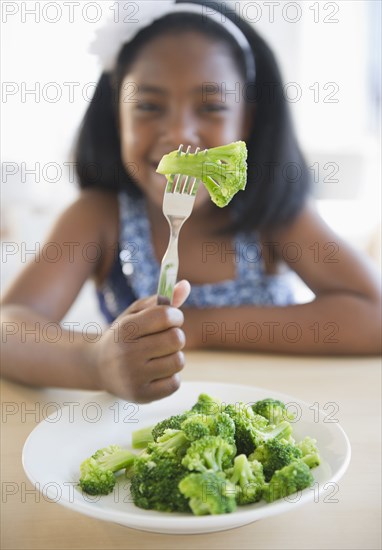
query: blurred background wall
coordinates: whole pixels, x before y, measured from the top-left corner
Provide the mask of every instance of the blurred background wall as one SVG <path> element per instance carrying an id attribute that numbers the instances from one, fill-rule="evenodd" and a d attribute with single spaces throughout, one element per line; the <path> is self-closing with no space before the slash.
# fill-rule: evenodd
<path id="1" fill-rule="evenodd" d="M 284 94 L 290 105 L 301 144 L 311 167 L 318 207 L 323 217 L 339 234 L 367 253 L 380 265 L 381 175 L 380 155 L 381 77 L 381 4 L 380 0 L 280 1 L 232 2 L 270 43 L 280 63 L 284 80 Z M 1 2 L 2 124 L 1 157 L 2 180 L 1 189 L 2 286 L 6 285 L 26 260 L 31 259 L 56 217 L 77 195 L 73 168 L 68 159 L 73 138 L 91 98 L 99 73 L 96 59 L 87 52 L 96 28 L 108 17 L 116 13 L 116 3 L 108 1 L 89 2 L 61 1 L 25 1 Z M 91 283 L 87 283 L 68 316 L 82 322 L 100 320 Z M 126 14 L 140 2 L 122 2 Z"/>

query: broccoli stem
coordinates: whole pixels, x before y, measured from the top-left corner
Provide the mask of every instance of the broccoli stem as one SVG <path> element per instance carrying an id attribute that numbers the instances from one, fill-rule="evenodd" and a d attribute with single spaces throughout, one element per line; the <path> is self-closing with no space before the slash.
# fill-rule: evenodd
<path id="1" fill-rule="evenodd" d="M 230 477 L 230 481 L 235 484 L 239 484 L 241 486 L 245 486 L 253 476 L 252 472 L 249 465 L 246 455 L 242 454 L 236 457 L 234 463 L 232 476 Z"/>
<path id="2" fill-rule="evenodd" d="M 141 449 L 146 448 L 148 444 L 154 440 L 152 433 L 153 426 L 149 426 L 133 432 L 132 435 L 132 445 L 133 449 Z"/>
<path id="3" fill-rule="evenodd" d="M 288 431 L 290 430 L 290 426 L 289 422 L 285 421 L 282 422 L 271 429 L 265 429 L 264 431 L 255 429 L 255 433 L 258 433 L 263 441 L 266 441 L 272 439 L 278 438 L 284 431 Z"/>
<path id="4" fill-rule="evenodd" d="M 171 451 L 175 449 L 180 449 L 189 443 L 183 431 L 179 430 L 173 430 L 173 433 L 168 437 L 166 431 L 162 436 L 158 438 L 157 442 L 154 445 L 162 451 Z"/>
<path id="5" fill-rule="evenodd" d="M 321 462 L 320 459 L 319 455 L 316 453 L 311 453 L 313 454 L 308 454 L 302 457 L 302 461 L 309 466 L 310 469 L 317 467 L 320 463 Z"/>
<path id="6" fill-rule="evenodd" d="M 104 471 L 109 471 L 116 472 L 120 470 L 125 468 L 129 468 L 133 463 L 136 457 L 134 454 L 126 450 L 122 449 L 110 455 L 99 458 L 99 464 L 100 468 Z"/>

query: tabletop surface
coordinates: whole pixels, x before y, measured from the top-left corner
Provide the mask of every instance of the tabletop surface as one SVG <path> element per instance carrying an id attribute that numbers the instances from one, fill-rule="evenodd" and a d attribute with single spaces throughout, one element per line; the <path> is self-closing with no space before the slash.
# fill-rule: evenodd
<path id="1" fill-rule="evenodd" d="M 50 389 L 43 390 L 28 388 L 5 381 L 1 382 L 2 415 L 1 424 L 1 466 L 2 474 L 1 549 L 157 549 L 293 549 L 381 549 L 381 481 L 380 477 L 381 457 L 381 362 L 379 358 L 302 357 L 211 352 L 187 352 L 187 365 L 181 377 L 186 381 L 203 381 L 252 385 L 291 395 L 303 401 L 316 404 L 322 409 L 329 403 L 335 403 L 338 420 L 348 436 L 352 447 L 352 457 L 348 470 L 338 483 L 338 491 L 335 500 L 322 498 L 281 515 L 270 517 L 236 529 L 201 535 L 166 535 L 140 531 L 85 516 L 43 498 L 28 480 L 23 470 L 21 456 L 24 442 L 41 418 L 41 411 L 47 402 L 58 402 L 90 395 L 85 392 Z"/>

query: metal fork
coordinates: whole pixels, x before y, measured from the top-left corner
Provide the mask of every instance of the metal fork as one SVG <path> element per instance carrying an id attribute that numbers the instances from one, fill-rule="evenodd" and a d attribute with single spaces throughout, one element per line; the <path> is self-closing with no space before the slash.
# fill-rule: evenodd
<path id="1" fill-rule="evenodd" d="M 169 223 L 170 229 L 170 237 L 168 246 L 162 260 L 157 295 L 157 304 L 172 304 L 174 287 L 176 282 L 179 262 L 178 255 L 178 239 L 181 227 L 191 214 L 193 207 L 197 190 L 199 185 L 199 181 L 196 177 L 179 174 L 172 174 L 168 177 L 163 202 L 163 213 Z M 184 145 L 180 145 L 178 149 L 177 155 L 180 156 Z M 192 146 L 188 146 L 185 154 L 189 155 Z M 198 154 L 201 148 L 197 147 L 194 154 Z"/>

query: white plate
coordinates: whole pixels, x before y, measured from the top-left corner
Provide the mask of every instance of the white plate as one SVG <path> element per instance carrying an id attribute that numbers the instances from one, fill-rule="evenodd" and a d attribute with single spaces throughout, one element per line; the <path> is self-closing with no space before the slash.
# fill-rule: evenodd
<path id="1" fill-rule="evenodd" d="M 336 483 L 347 469 L 350 459 L 350 445 L 346 435 L 332 414 L 328 415 L 295 398 L 269 390 L 249 386 L 207 383 L 184 383 L 176 393 L 162 400 L 145 405 L 131 404 L 105 393 L 95 394 L 83 402 L 73 402 L 62 409 L 57 409 L 33 430 L 25 443 L 23 451 L 23 466 L 29 479 L 47 500 L 53 500 L 73 510 L 100 519 L 147 531 L 175 534 L 207 533 L 238 527 L 272 515 L 283 513 L 307 502 L 335 498 Z M 313 487 L 270 504 L 264 501 L 243 507 L 230 514 L 197 517 L 190 514 L 170 513 L 143 510 L 135 506 L 131 500 L 127 481 L 121 476 L 113 494 L 100 497 L 88 497 L 77 488 L 80 463 L 100 448 L 114 443 L 130 448 L 132 431 L 151 425 L 162 419 L 185 410 L 191 406 L 202 392 L 219 398 L 226 403 L 244 402 L 249 403 L 268 397 L 280 398 L 298 415 L 293 427 L 296 440 L 308 435 L 317 439 L 322 458 L 322 464 L 312 471 L 316 482 Z"/>

